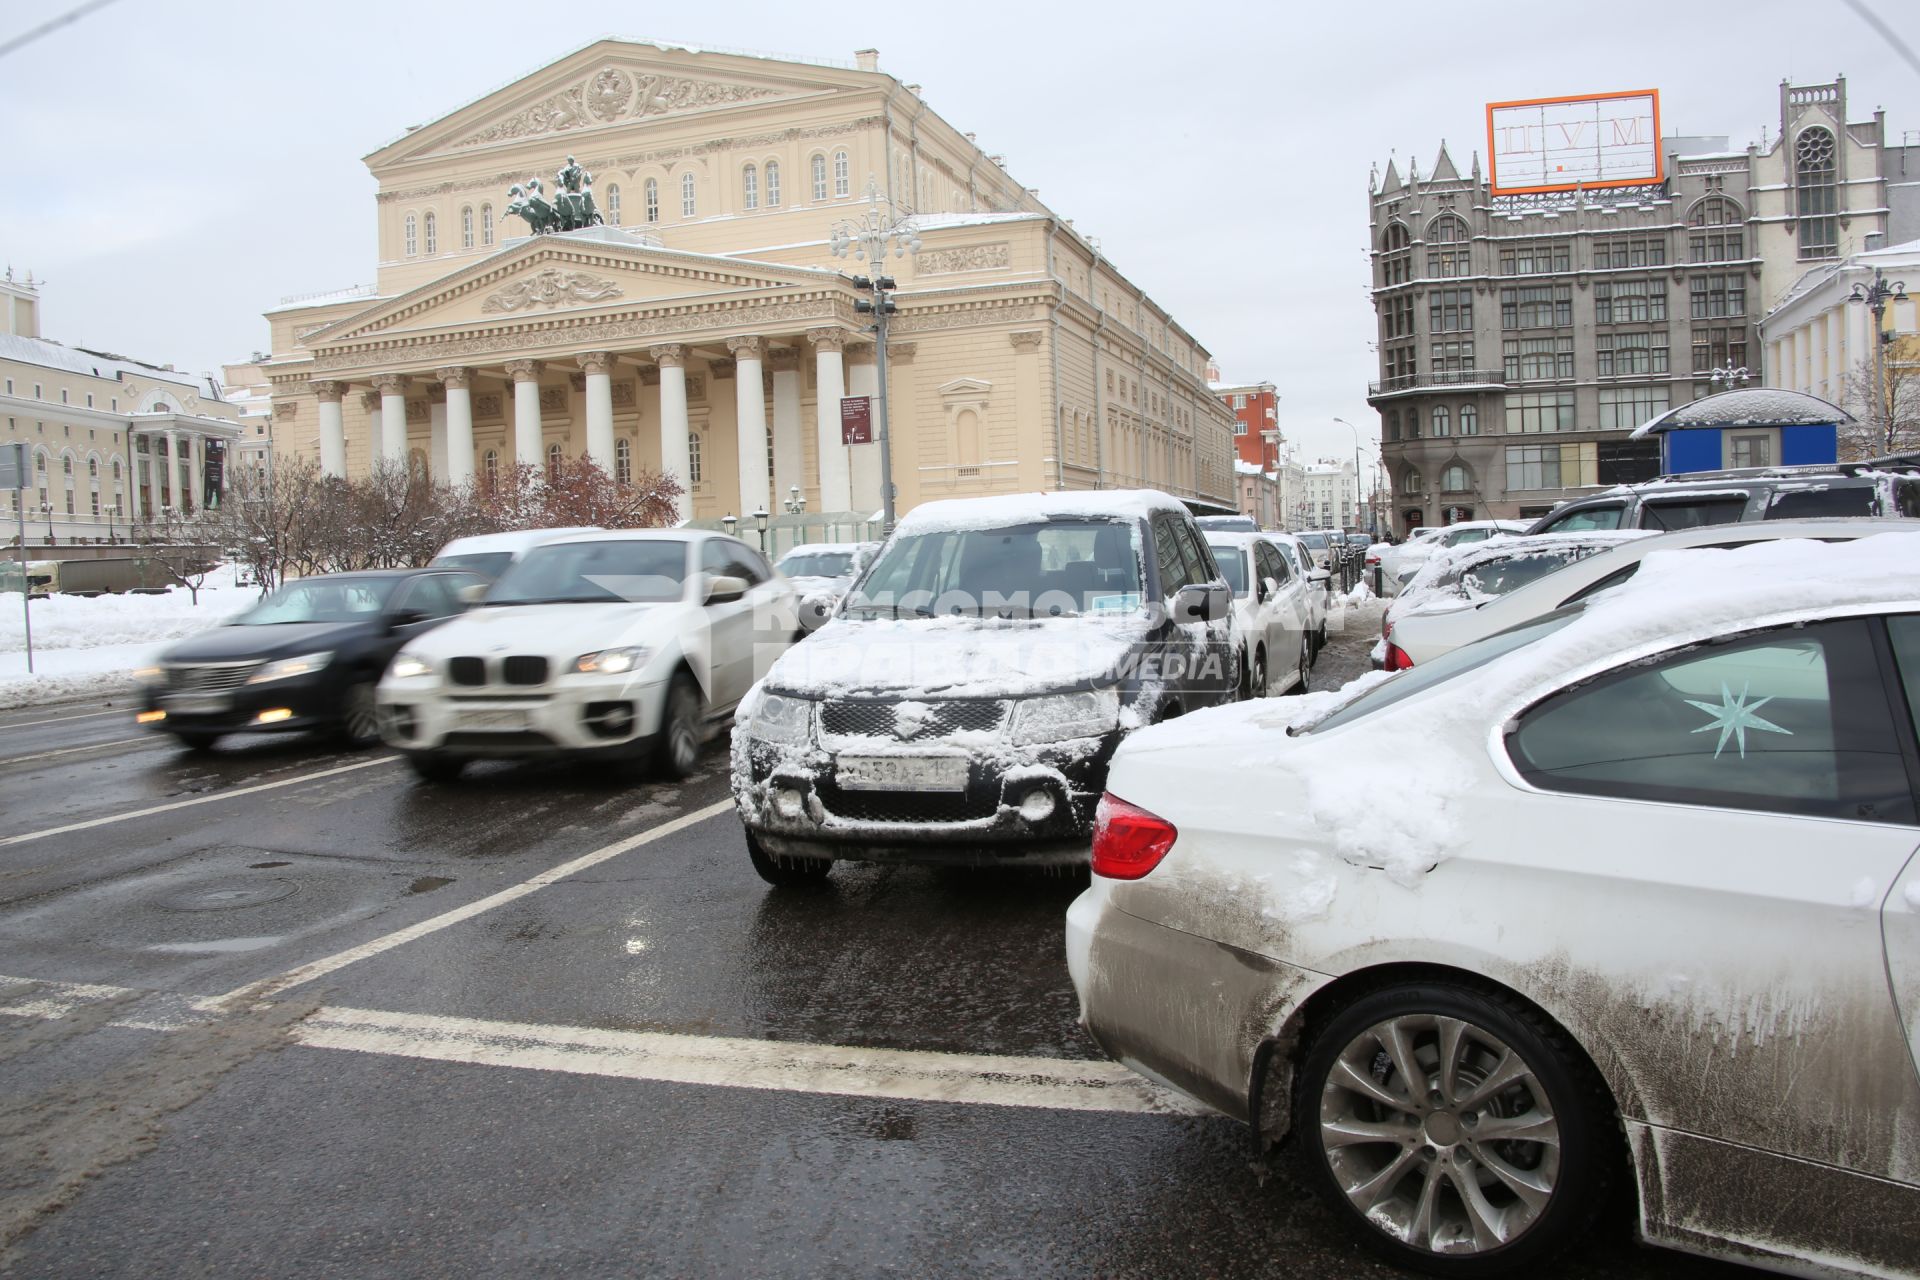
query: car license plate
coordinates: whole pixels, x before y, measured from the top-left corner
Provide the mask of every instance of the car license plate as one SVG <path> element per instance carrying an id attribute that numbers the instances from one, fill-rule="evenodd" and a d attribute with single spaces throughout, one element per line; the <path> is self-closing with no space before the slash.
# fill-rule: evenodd
<path id="1" fill-rule="evenodd" d="M 463 711 L 458 722 L 461 729 L 487 731 L 518 731 L 526 729 L 528 723 L 526 713 L 520 710 L 500 710 L 489 709 Z"/>
<path id="2" fill-rule="evenodd" d="M 963 756 L 858 756 L 840 755 L 836 762 L 836 777 L 840 787 L 849 790 L 913 790 L 950 792 L 965 791 L 968 779 L 968 759 Z"/>
<path id="3" fill-rule="evenodd" d="M 232 704 L 231 694 L 223 693 L 201 693 L 197 694 L 172 694 L 163 696 L 161 700 L 162 707 L 169 713 L 182 715 L 215 714 L 229 710 Z"/>

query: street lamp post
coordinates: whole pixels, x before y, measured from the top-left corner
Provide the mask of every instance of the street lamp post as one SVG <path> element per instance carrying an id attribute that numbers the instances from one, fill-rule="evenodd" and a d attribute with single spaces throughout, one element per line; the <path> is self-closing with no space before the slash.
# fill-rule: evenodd
<path id="1" fill-rule="evenodd" d="M 730 512 L 722 517 L 722 523 L 726 532 L 729 536 L 733 536 L 738 522 L 737 518 Z"/>
<path id="2" fill-rule="evenodd" d="M 1331 420 L 1347 427 L 1353 434 L 1355 442 L 1355 491 L 1356 505 L 1354 511 L 1356 524 L 1360 517 L 1362 476 L 1361 455 L 1361 440 L 1357 427 L 1341 418 L 1336 417 Z"/>
<path id="3" fill-rule="evenodd" d="M 805 495 L 797 484 L 790 486 L 790 493 L 788 498 L 784 500 L 783 505 L 788 513 L 796 516 L 804 513 L 806 505 Z"/>
<path id="4" fill-rule="evenodd" d="M 1903 281 L 1886 282 L 1882 268 L 1876 267 L 1871 285 L 1854 284 L 1848 300 L 1866 305 L 1874 317 L 1874 334 L 1873 338 L 1875 413 L 1884 452 L 1891 453 L 1893 449 L 1893 421 L 1885 381 L 1885 347 L 1893 337 L 1884 330 L 1884 315 L 1889 301 L 1899 302 L 1908 299 Z"/>
<path id="5" fill-rule="evenodd" d="M 756 524 L 760 552 L 764 555 L 767 549 L 767 533 L 769 525 L 770 513 L 763 507 L 759 507 L 751 514 Z"/>
<path id="6" fill-rule="evenodd" d="M 53 508 L 49 502 L 42 502 L 40 506 L 41 512 L 48 522 L 48 532 L 47 539 L 48 545 L 56 545 L 56 539 L 53 518 Z"/>
<path id="7" fill-rule="evenodd" d="M 865 262 L 872 275 L 852 275 L 852 286 L 873 296 L 855 301 L 856 312 L 874 315 L 877 389 L 875 411 L 883 486 L 883 535 L 890 535 L 895 521 L 895 488 L 892 476 L 887 388 L 887 318 L 898 309 L 889 295 L 897 288 L 894 279 L 883 272 L 889 246 L 896 259 L 919 251 L 920 241 L 909 220 L 896 215 L 872 179 L 867 186 L 867 208 L 858 217 L 843 219 L 834 226 L 829 241 L 833 256 Z"/>

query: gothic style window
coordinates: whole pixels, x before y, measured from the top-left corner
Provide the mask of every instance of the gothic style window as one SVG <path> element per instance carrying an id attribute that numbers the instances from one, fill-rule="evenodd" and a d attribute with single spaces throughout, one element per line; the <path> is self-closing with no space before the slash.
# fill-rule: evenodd
<path id="1" fill-rule="evenodd" d="M 848 153 L 844 150 L 834 152 L 833 160 L 834 182 L 834 196 L 843 197 L 850 195 L 850 165 Z"/>
<path id="2" fill-rule="evenodd" d="M 1382 239 L 1381 280 L 1382 285 L 1392 285 L 1404 282 L 1411 278 L 1411 262 L 1410 233 L 1404 224 L 1396 222 L 1390 225 Z"/>
<path id="3" fill-rule="evenodd" d="M 632 442 L 624 437 L 616 440 L 615 453 L 615 480 L 621 484 L 630 484 L 632 479 Z"/>
<path id="4" fill-rule="evenodd" d="M 484 203 L 481 207 L 481 230 L 482 238 L 481 242 L 483 246 L 492 246 L 494 242 L 494 225 L 493 210 L 490 203 Z"/>
<path id="5" fill-rule="evenodd" d="M 556 442 L 548 446 L 546 450 L 546 473 L 548 484 L 557 483 L 560 477 L 560 473 L 564 460 L 563 446 Z"/>
<path id="6" fill-rule="evenodd" d="M 1715 195 L 1697 201 L 1689 215 L 1689 257 L 1692 262 L 1738 261 L 1744 258 L 1744 215 L 1737 204 L 1727 198 Z"/>
<path id="7" fill-rule="evenodd" d="M 1459 434 L 1463 436 L 1474 436 L 1478 434 L 1477 415 L 1477 408 L 1471 404 L 1462 404 L 1459 409 Z"/>
<path id="8" fill-rule="evenodd" d="M 425 251 L 427 255 L 433 255 L 437 253 L 436 214 L 429 210 L 425 215 L 424 224 Z"/>
<path id="9" fill-rule="evenodd" d="M 621 192 L 618 184 L 609 185 L 607 192 L 607 221 L 610 225 L 619 226 L 622 220 L 621 209 Z"/>
<path id="10" fill-rule="evenodd" d="M 1427 273 L 1429 277 L 1457 277 L 1471 274 L 1470 233 L 1466 223 L 1455 215 L 1442 215 L 1429 224 L 1428 232 Z"/>
<path id="11" fill-rule="evenodd" d="M 1829 129 L 1815 127 L 1802 131 L 1795 145 L 1795 172 L 1798 255 L 1801 260 L 1836 257 L 1838 247 L 1836 218 L 1837 204 L 1835 140 Z"/>
<path id="12" fill-rule="evenodd" d="M 461 246 L 463 250 L 470 250 L 475 246 L 473 210 L 471 206 L 463 206 L 460 213 L 461 235 Z"/>
<path id="13" fill-rule="evenodd" d="M 759 201 L 758 170 L 753 164 L 747 164 L 743 171 L 743 208 L 750 210 L 757 209 Z"/>
<path id="14" fill-rule="evenodd" d="M 781 175 L 780 166 L 777 161 L 768 161 L 765 166 L 766 206 L 770 208 L 777 207 L 781 204 Z"/>
<path id="15" fill-rule="evenodd" d="M 700 435 L 696 432 L 690 432 L 688 439 L 688 470 L 687 481 L 689 487 L 696 486 L 702 483 L 703 474 L 702 457 L 702 443 Z"/>
<path id="16" fill-rule="evenodd" d="M 1423 481 L 1420 472 L 1416 469 L 1410 469 L 1403 474 L 1403 492 L 1410 495 L 1421 493 Z"/>
<path id="17" fill-rule="evenodd" d="M 1450 414 L 1446 406 L 1440 405 L 1433 408 L 1430 414 L 1430 434 L 1434 437 L 1445 437 L 1451 434 Z"/>
<path id="18" fill-rule="evenodd" d="M 405 216 L 404 225 L 404 252 L 406 256 L 415 256 L 417 252 L 417 216 L 410 212 Z"/>
<path id="19" fill-rule="evenodd" d="M 692 172 L 683 174 L 681 182 L 682 210 L 683 217 L 691 218 L 696 216 L 695 178 Z"/>
<path id="20" fill-rule="evenodd" d="M 649 177 L 643 185 L 644 220 L 650 224 L 659 222 L 659 185 L 657 180 Z"/>
<path id="21" fill-rule="evenodd" d="M 811 199 L 816 202 L 825 201 L 828 197 L 826 158 L 822 155 L 814 155 L 811 160 Z"/>
<path id="22" fill-rule="evenodd" d="M 1457 463 L 1448 465 L 1443 471 L 1441 477 L 1441 489 L 1445 492 L 1462 492 L 1471 488 L 1471 483 L 1466 469 L 1463 465 Z"/>

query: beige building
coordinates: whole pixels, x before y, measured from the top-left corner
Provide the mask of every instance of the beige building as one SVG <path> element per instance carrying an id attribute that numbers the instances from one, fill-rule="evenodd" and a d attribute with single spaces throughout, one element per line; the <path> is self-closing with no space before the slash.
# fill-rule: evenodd
<path id="1" fill-rule="evenodd" d="M 615 475 L 660 469 L 687 483 L 691 519 L 773 510 L 798 486 L 812 512 L 873 512 L 881 503 L 878 445 L 842 445 L 839 400 L 877 391 L 876 351 L 847 273 L 867 265 L 831 256 L 835 226 L 869 210 L 868 187 L 914 225 L 920 251 L 887 263 L 899 287 L 888 355 L 894 477 L 901 511 L 929 498 L 1043 489 L 1146 485 L 1232 507 L 1231 418 L 1204 383 L 1208 352 L 1088 242 L 864 50 L 855 66 L 820 65 L 603 40 L 404 135 L 365 158 L 376 181 L 379 259 L 374 287 L 294 300 L 271 311 L 273 434 L 280 454 L 311 457 L 332 474 L 363 474 L 378 460 L 405 461 L 456 483 L 585 453 Z M 551 192 L 569 156 L 587 171 L 605 226 L 535 237 L 507 208 L 510 187 L 538 176 Z"/>
<path id="2" fill-rule="evenodd" d="M 1870 289 L 1877 267 L 1889 284 L 1911 282 L 1907 299 L 1887 301 L 1883 321 L 1890 362 L 1909 357 L 1913 335 L 1920 335 L 1920 242 L 1860 252 L 1806 271 L 1761 323 L 1768 384 L 1819 396 L 1870 420 L 1874 346 L 1872 335 L 1874 316 L 1864 303 L 1850 300 L 1853 288 Z"/>
<path id="3" fill-rule="evenodd" d="M 225 455 L 240 435 L 236 410 L 210 380 L 112 354 L 68 346 L 40 337 L 41 288 L 30 278 L 15 279 L 10 269 L 0 281 L 0 445 L 24 441 L 31 459 L 32 483 L 21 496 L 30 544 L 104 542 L 124 538 L 131 525 L 156 518 L 164 508 L 189 511 L 200 506 L 225 477 Z M 18 536 L 16 492 L 0 490 L 0 538 L 11 544 Z"/>

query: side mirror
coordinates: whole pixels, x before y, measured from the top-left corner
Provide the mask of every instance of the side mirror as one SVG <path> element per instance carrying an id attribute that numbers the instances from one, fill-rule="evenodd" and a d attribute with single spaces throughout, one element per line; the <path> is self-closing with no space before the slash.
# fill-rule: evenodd
<path id="1" fill-rule="evenodd" d="M 388 630 L 393 631 L 425 621 L 429 616 L 426 611 L 418 609 L 400 609 L 389 615 L 387 620 Z"/>
<path id="2" fill-rule="evenodd" d="M 1216 582 L 1208 584 L 1192 584 L 1179 588 L 1171 602 L 1170 611 L 1173 621 L 1180 623 L 1213 621 L 1226 617 L 1230 608 L 1230 592 L 1224 584 Z"/>
<path id="3" fill-rule="evenodd" d="M 1280 589 L 1280 583 L 1271 577 L 1264 577 L 1261 583 L 1263 592 L 1262 601 L 1278 593 Z"/>
<path id="4" fill-rule="evenodd" d="M 1317 585 L 1325 584 L 1332 578 L 1329 570 L 1322 568 L 1314 568 L 1308 575 L 1310 581 Z"/>
<path id="5" fill-rule="evenodd" d="M 459 588 L 457 592 L 458 599 L 465 605 L 470 607 L 481 602 L 485 597 L 489 589 L 488 583 L 471 583 Z"/>
<path id="6" fill-rule="evenodd" d="M 741 599 L 747 592 L 750 584 L 743 578 L 725 575 L 715 575 L 708 580 L 705 593 L 705 604 L 729 603 Z"/>
<path id="7" fill-rule="evenodd" d="M 836 608 L 836 601 L 830 596 L 815 594 L 804 598 L 798 605 L 798 620 L 802 630 L 811 633 L 825 625 L 832 617 Z"/>
<path id="8" fill-rule="evenodd" d="M 1207 607 L 1206 620 L 1217 621 L 1230 617 L 1232 594 L 1230 589 L 1224 582 L 1216 581 L 1208 586 Z"/>

